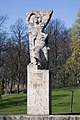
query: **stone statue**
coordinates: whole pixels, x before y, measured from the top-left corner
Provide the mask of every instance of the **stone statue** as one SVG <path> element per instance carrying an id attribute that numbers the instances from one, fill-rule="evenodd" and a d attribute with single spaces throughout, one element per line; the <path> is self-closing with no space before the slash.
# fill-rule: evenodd
<path id="1" fill-rule="evenodd" d="M 44 68 L 45 65 L 45 69 L 46 68 L 48 60 L 48 53 L 49 47 L 47 45 L 47 39 L 48 35 L 44 32 L 44 30 L 50 19 L 52 14 L 52 11 L 50 10 L 39 10 L 37 11 L 33 11 L 27 14 L 26 20 L 27 20 L 29 34 L 29 38 L 30 52 L 30 60 L 32 64 L 37 65 L 38 65 Z"/>

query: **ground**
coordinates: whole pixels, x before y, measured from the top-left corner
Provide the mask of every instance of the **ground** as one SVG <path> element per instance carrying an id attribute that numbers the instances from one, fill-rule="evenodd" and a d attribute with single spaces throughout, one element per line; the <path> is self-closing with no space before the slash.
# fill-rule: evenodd
<path id="1" fill-rule="evenodd" d="M 27 112 L 27 108 L 26 110 L 27 106 L 27 101 L 26 103 L 27 99 L 27 95 L 25 94 L 18 94 L 20 95 L 16 94 L 10 94 L 12 95 L 7 95 L 2 97 L 2 100 L 0 100 L 0 114 L 26 114 Z M 53 90 L 52 93 L 52 114 L 61 114 L 70 113 L 70 107 L 69 107 L 70 105 L 71 91 L 70 91 L 66 89 L 60 89 L 56 90 Z M 74 96 L 73 109 L 73 113 L 80 113 L 80 88 L 77 88 L 75 91 Z"/>

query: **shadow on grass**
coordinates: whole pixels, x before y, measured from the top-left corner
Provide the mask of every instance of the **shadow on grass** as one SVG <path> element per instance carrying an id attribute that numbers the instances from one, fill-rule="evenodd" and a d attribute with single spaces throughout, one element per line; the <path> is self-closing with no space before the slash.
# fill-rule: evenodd
<path id="1" fill-rule="evenodd" d="M 80 115 L 80 113 L 59 113 L 61 114 L 57 113 L 59 114 L 51 114 L 54 115 Z"/>
<path id="2" fill-rule="evenodd" d="M 26 101 L 27 101 L 26 97 L 20 96 L 19 97 L 13 96 L 9 96 L 9 97 L 1 100 L 0 103 L 0 110 L 3 109 L 13 107 L 15 106 L 19 106 L 23 104 L 24 105 L 26 105 Z"/>
<path id="3" fill-rule="evenodd" d="M 70 95 L 67 94 L 63 94 L 59 95 L 52 95 L 52 100 L 56 100 L 62 97 L 66 97 Z"/>
<path id="4" fill-rule="evenodd" d="M 61 103 L 54 104 L 53 107 L 63 107 L 70 106 L 70 103 L 68 102 L 64 103 L 66 102 L 59 102 Z"/>

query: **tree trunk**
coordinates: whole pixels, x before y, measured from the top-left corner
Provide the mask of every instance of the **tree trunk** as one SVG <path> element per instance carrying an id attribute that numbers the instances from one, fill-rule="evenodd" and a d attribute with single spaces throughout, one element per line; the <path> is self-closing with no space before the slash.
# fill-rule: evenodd
<path id="1" fill-rule="evenodd" d="M 71 95 L 70 106 L 70 111 L 72 114 L 73 110 L 73 102 L 74 90 L 71 91 Z"/>
<path id="2" fill-rule="evenodd" d="M 19 93 L 19 85 L 18 83 L 17 90 L 18 95 Z"/>
<path id="3" fill-rule="evenodd" d="M 2 98 L 2 96 L 0 92 L 0 101 Z"/>
<path id="4" fill-rule="evenodd" d="M 1 94 L 4 94 L 4 77 L 2 80 L 1 90 Z"/>
<path id="5" fill-rule="evenodd" d="M 12 81 L 10 88 L 10 93 L 12 93 L 13 86 L 13 82 Z"/>

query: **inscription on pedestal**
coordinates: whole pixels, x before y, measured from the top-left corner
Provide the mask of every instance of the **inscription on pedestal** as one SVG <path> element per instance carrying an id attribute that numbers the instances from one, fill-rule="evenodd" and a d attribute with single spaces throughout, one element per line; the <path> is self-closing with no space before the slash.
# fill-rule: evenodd
<path id="1" fill-rule="evenodd" d="M 33 82 L 34 80 L 33 86 L 36 90 L 37 88 L 40 89 L 43 85 L 40 80 L 41 80 L 41 77 L 43 80 L 43 74 L 41 73 L 34 73 L 33 76 Z"/>

